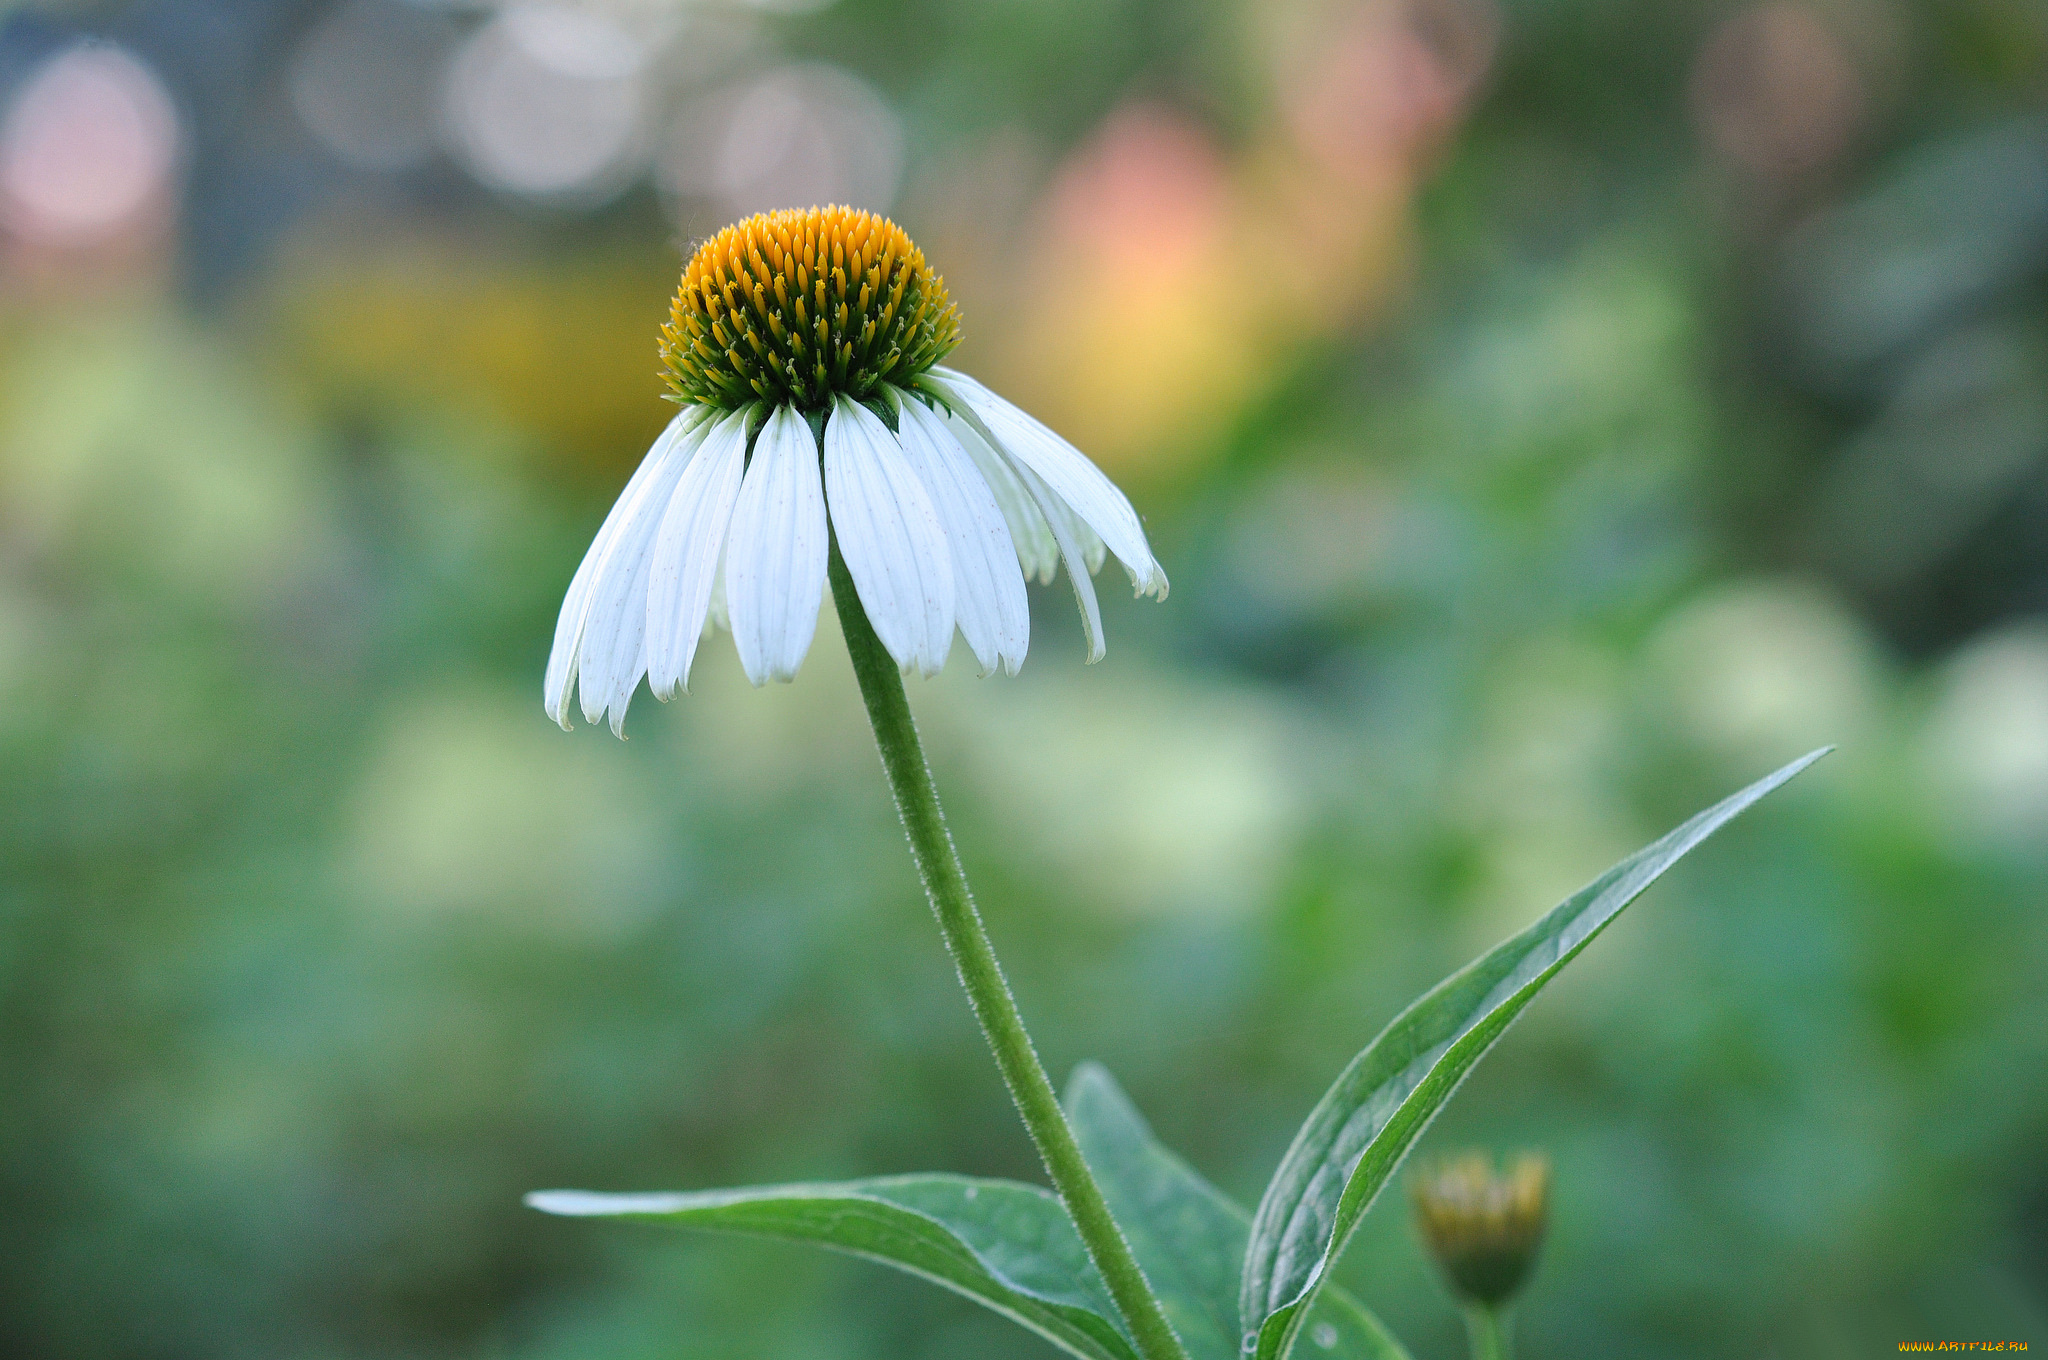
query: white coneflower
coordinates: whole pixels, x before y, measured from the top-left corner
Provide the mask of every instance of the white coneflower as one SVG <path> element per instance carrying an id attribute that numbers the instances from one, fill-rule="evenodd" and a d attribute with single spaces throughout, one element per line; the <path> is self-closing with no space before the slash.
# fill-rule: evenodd
<path id="1" fill-rule="evenodd" d="M 579 683 L 584 716 L 619 728 L 642 675 L 660 699 L 683 689 L 708 618 L 729 624 L 744 671 L 754 684 L 793 678 L 812 643 L 834 537 L 872 628 L 900 668 L 934 675 L 944 664 L 956 625 L 985 674 L 1019 668 L 1029 643 L 1025 575 L 1049 582 L 1063 559 L 1082 613 L 1090 662 L 1104 651 L 1091 575 L 1113 552 L 1140 593 L 1164 598 L 1168 585 L 1130 502 L 1091 461 L 1044 425 L 967 375 L 938 365 L 959 340 L 958 311 L 922 253 L 894 223 L 862 211 L 834 207 L 761 214 L 724 229 L 700 248 L 685 269 L 660 348 L 681 411 L 654 444 L 601 527 L 569 587 L 544 681 L 547 713 L 568 728 L 570 686 Z"/>

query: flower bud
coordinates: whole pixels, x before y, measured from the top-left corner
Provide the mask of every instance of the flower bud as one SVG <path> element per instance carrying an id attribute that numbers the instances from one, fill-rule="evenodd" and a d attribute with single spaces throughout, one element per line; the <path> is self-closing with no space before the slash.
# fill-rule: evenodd
<path id="1" fill-rule="evenodd" d="M 1504 1174 L 1496 1174 L 1490 1157 L 1481 1152 L 1469 1152 L 1424 1167 L 1410 1185 L 1418 1225 L 1427 1246 L 1461 1299 L 1498 1309 L 1520 1288 L 1532 1267 L 1546 1227 L 1550 1166 L 1541 1154 L 1522 1154 Z"/>

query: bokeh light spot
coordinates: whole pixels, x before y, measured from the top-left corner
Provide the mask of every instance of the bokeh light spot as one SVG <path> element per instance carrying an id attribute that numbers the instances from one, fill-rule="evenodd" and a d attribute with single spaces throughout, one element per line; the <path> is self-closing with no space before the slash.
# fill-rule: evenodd
<path id="1" fill-rule="evenodd" d="M 444 106 L 453 147 L 473 173 L 488 186 L 526 196 L 600 198 L 616 193 L 630 181 L 644 140 L 649 101 L 643 86 L 644 52 L 628 33 L 600 15 L 562 7 L 536 6 L 508 9 L 471 38 L 454 59 L 445 85 Z"/>
<path id="2" fill-rule="evenodd" d="M 0 226 L 28 240 L 49 245 L 84 246 L 112 237 L 147 214 L 167 189 L 179 148 L 178 122 L 169 95 L 155 75 L 135 57 L 111 46 L 78 45 L 52 58 L 26 84 L 0 124 Z"/>
<path id="3" fill-rule="evenodd" d="M 735 88 L 724 89 L 687 110 L 671 129 L 657 170 L 664 190 L 681 199 L 710 203 L 720 218 L 820 203 L 838 203 L 879 212 L 887 211 L 895 198 L 904 168 L 905 147 L 901 121 L 869 83 L 844 70 L 824 63 L 783 67 Z"/>
<path id="4" fill-rule="evenodd" d="M 290 92 L 297 114 L 322 145 L 349 166 L 374 171 L 397 171 L 421 163 L 434 149 L 434 90 L 455 34 L 442 18 L 396 0 L 351 0 L 307 36 L 296 54 L 290 76 Z"/>
<path id="5" fill-rule="evenodd" d="M 1692 98 L 1695 116 L 1708 143 L 1721 158 L 1760 176 L 1791 176 L 1828 162 L 1844 149 L 1862 114 L 1865 98 L 1862 79 L 1841 43 L 1817 15 L 1803 6 L 1778 2 L 1745 10 L 1723 24 L 1701 50 L 1693 73 Z"/>

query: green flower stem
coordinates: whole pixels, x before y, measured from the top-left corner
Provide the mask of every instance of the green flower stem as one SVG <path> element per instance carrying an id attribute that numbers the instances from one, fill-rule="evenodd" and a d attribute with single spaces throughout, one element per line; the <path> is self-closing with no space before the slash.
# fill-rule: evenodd
<path id="1" fill-rule="evenodd" d="M 996 1062 L 1056 1189 L 1107 1286 L 1144 1360 L 1188 1360 L 1081 1153 L 1023 1022 L 978 913 L 948 830 L 909 709 L 900 672 L 872 629 L 835 543 L 830 554 L 830 579 L 842 630 L 915 862 L 948 947 Z"/>
<path id="2" fill-rule="evenodd" d="M 1472 1360 L 1510 1360 L 1508 1321 L 1505 1309 L 1475 1302 L 1467 1307 L 1466 1315 L 1470 1337 Z"/>

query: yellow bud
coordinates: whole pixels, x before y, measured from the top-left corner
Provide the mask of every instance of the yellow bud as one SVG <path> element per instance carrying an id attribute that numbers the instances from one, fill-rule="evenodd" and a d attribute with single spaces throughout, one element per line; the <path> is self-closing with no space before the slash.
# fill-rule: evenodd
<path id="1" fill-rule="evenodd" d="M 1460 1297 L 1497 1309 L 1521 1287 L 1533 1265 L 1546 1227 L 1550 1165 L 1541 1154 L 1521 1154 L 1504 1174 L 1496 1174 L 1491 1158 L 1484 1153 L 1470 1152 L 1425 1166 L 1410 1182 L 1414 1211 L 1423 1239 Z"/>

